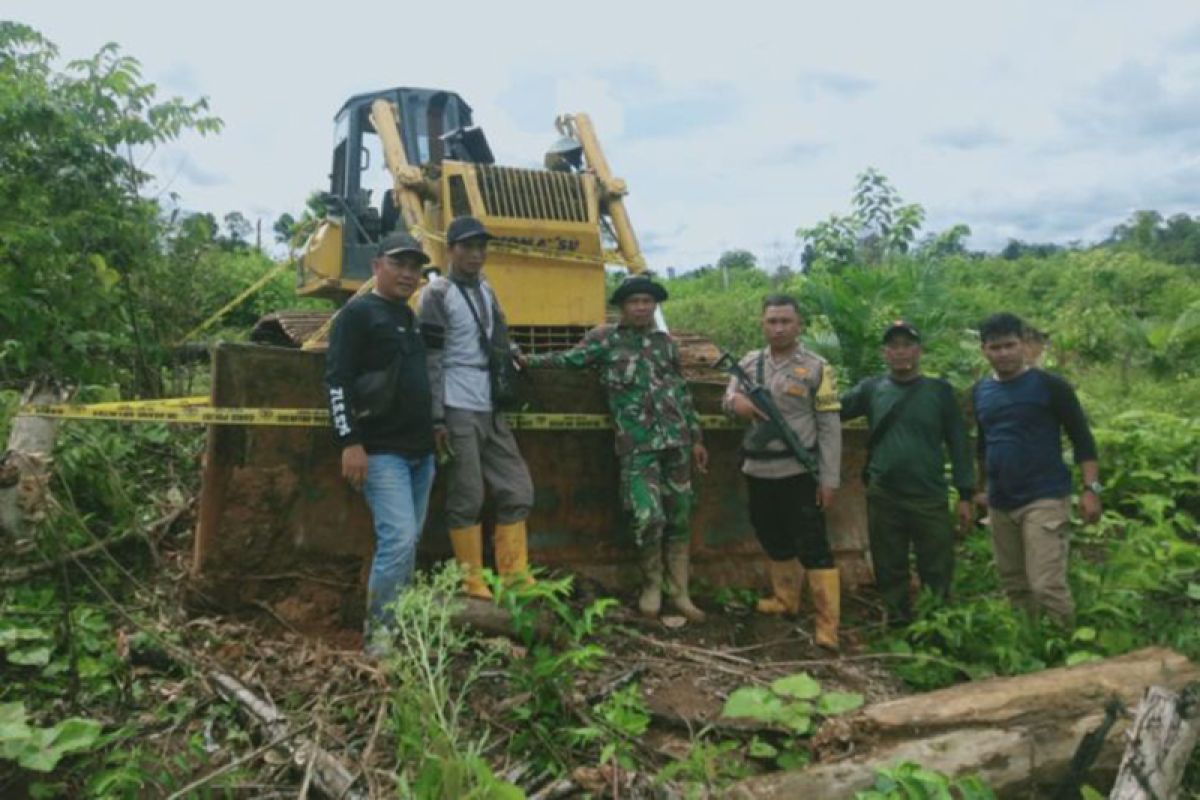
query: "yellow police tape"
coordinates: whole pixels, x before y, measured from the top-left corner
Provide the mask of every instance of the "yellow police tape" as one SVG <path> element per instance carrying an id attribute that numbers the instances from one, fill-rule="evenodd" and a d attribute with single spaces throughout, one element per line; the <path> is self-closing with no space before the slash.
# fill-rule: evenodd
<path id="1" fill-rule="evenodd" d="M 279 263 L 231 300 L 186 334 L 176 342 L 176 346 L 184 344 L 219 321 L 231 310 L 268 283 L 284 270 L 293 266 L 292 261 L 284 261 Z"/>
<path id="2" fill-rule="evenodd" d="M 165 400 L 112 402 L 87 405 L 25 405 L 18 411 L 19 415 L 66 419 L 185 424 L 307 427 L 328 427 L 330 423 L 326 409 L 304 408 L 213 408 L 203 396 Z M 605 414 L 526 412 L 510 412 L 503 416 L 514 430 L 607 430 L 611 428 L 611 417 Z M 741 429 L 744 424 L 719 415 L 700 415 L 701 426 L 706 429 Z"/>

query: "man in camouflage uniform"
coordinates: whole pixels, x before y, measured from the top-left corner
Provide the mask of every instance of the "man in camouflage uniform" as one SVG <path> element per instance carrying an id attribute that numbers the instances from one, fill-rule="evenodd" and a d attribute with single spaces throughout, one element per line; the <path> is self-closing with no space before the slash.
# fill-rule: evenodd
<path id="1" fill-rule="evenodd" d="M 691 461 L 704 473 L 708 459 L 698 419 L 681 371 L 677 346 L 669 335 L 655 327 L 656 306 L 667 298 L 667 289 L 645 276 L 631 276 L 613 293 L 610 302 L 622 310 L 619 324 L 594 327 L 573 350 L 529 357 L 526 364 L 533 367 L 599 368 L 616 431 L 616 451 L 620 464 L 620 493 L 624 508 L 631 514 L 634 539 L 639 548 L 643 582 L 638 608 L 646 617 L 656 617 L 661 609 L 665 541 L 667 589 L 673 606 L 690 621 L 703 621 L 704 615 L 691 601 L 688 594 L 689 548 L 689 519 L 692 506 Z"/>
<path id="2" fill-rule="evenodd" d="M 820 474 L 813 474 L 789 449 L 780 434 L 743 392 L 736 378 L 731 378 L 722 403 L 727 412 L 753 423 L 742 442 L 743 470 L 747 482 L 751 523 L 767 555 L 773 595 L 757 603 L 759 613 L 795 615 L 799 611 L 802 580 L 806 574 L 815 606 L 815 642 L 826 648 L 837 649 L 840 614 L 840 581 L 826 532 L 824 513 L 830 508 L 840 483 L 841 441 L 840 406 L 832 367 L 798 342 L 804 324 L 795 298 L 776 294 L 764 298 L 761 325 L 767 346 L 744 355 L 739 364 L 754 382 L 766 389 L 801 446 L 811 449 Z"/>

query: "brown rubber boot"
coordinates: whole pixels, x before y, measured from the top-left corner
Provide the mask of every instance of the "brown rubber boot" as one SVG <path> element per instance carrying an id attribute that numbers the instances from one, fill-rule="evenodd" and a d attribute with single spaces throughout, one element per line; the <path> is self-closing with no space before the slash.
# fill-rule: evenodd
<path id="1" fill-rule="evenodd" d="M 661 541 L 656 541 L 641 548 L 639 554 L 641 571 L 643 580 L 638 602 L 639 612 L 644 616 L 651 619 L 657 618 L 661 609 L 663 569 L 662 546 Z"/>
<path id="2" fill-rule="evenodd" d="M 689 547 L 691 543 L 686 539 L 668 539 L 666 547 L 667 585 L 671 603 L 675 609 L 691 622 L 703 622 L 706 618 L 704 613 L 693 604 L 688 593 L 688 582 L 690 559 Z"/>
<path id="3" fill-rule="evenodd" d="M 772 596 L 760 599 L 755 608 L 759 613 L 774 615 L 795 615 L 799 613 L 801 598 L 802 579 L 799 562 L 794 559 L 783 561 L 768 560 L 767 564 L 772 590 Z"/>
<path id="4" fill-rule="evenodd" d="M 464 528 L 451 529 L 449 534 L 455 557 L 464 570 L 463 590 L 467 595 L 482 599 L 492 599 L 493 595 L 484 582 L 481 575 L 483 559 L 482 526 L 478 524 Z"/>
<path id="5" fill-rule="evenodd" d="M 511 575 L 526 586 L 532 586 L 535 582 L 529 571 L 528 565 L 526 524 L 524 520 L 512 523 L 496 525 L 494 533 L 494 547 L 498 575 L 507 578 Z"/>
<path id="6" fill-rule="evenodd" d="M 836 568 L 829 569 L 808 569 L 808 576 L 815 612 L 815 641 L 820 646 L 836 652 L 839 650 L 838 635 L 840 620 L 840 575 Z"/>

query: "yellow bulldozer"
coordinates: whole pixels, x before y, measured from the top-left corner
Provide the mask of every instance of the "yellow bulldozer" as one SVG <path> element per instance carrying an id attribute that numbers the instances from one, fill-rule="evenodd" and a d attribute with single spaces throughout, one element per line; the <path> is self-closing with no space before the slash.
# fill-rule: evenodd
<path id="1" fill-rule="evenodd" d="M 511 324 L 513 340 L 529 353 L 567 348 L 606 317 L 605 264 L 642 272 L 646 266 L 625 207 L 626 184 L 612 174 L 587 114 L 558 116 L 556 140 L 545 155 L 544 169 L 499 166 L 467 103 L 452 91 L 396 88 L 353 96 L 337 112 L 329 190 L 321 198 L 327 211 L 303 249 L 297 268 L 300 293 L 340 302 L 369 287 L 376 241 L 401 228 L 419 238 L 434 267 L 445 264 L 444 232 L 454 216 L 473 214 L 494 234 L 485 269 Z M 341 480 L 333 438 L 326 429 L 265 426 L 212 426 L 207 440 L 194 564 L 205 597 L 236 605 L 284 596 L 296 627 L 356 626 L 373 538 L 363 499 Z M 603 390 L 592 373 L 532 371 L 514 429 L 537 488 L 529 524 L 532 564 L 565 569 L 614 589 L 635 581 L 630 543 L 617 497 L 617 468 Z M 710 368 L 718 353 L 708 340 L 677 333 L 696 406 L 709 422 L 710 473 L 697 479 L 698 500 L 693 521 L 693 561 L 695 576 L 716 585 L 755 585 L 761 578 L 761 553 L 746 516 L 737 455 L 741 433 L 718 416 L 724 377 Z M 324 336 L 332 311 L 275 313 L 259 323 L 251 344 L 221 344 L 213 354 L 212 406 L 219 408 L 323 408 Z M 838 504 L 829 521 L 848 586 L 864 580 L 865 521 L 860 504 Z M 431 560 L 450 555 L 437 484 L 420 553 Z M 843 472 L 852 485 L 862 465 L 850 440 Z"/>
<path id="2" fill-rule="evenodd" d="M 491 244 L 487 269 L 489 281 L 502 299 L 516 343 L 535 351 L 573 344 L 589 328 L 605 320 L 604 283 L 606 262 L 640 273 L 646 266 L 624 204 L 626 182 L 613 176 L 587 114 L 562 115 L 555 120 L 559 136 L 545 155 L 545 169 L 497 166 L 483 129 L 473 124 L 472 109 L 457 93 L 432 89 L 394 88 L 352 96 L 337 113 L 329 190 L 319 197 L 328 212 L 306 243 L 297 263 L 299 294 L 342 302 L 369 281 L 376 241 L 394 231 L 405 230 L 419 238 L 433 265 L 445 264 L 444 231 L 454 217 L 468 214 L 479 218 L 497 238 Z M 323 329 L 313 327 L 323 314 L 273 315 L 258 326 L 255 341 L 282 343 L 304 341 L 309 348 L 321 346 Z"/>

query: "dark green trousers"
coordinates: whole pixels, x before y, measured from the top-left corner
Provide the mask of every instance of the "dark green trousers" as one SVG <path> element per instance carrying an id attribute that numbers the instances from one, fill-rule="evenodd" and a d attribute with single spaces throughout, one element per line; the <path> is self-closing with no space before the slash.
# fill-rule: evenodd
<path id="1" fill-rule="evenodd" d="M 910 550 L 915 552 L 918 575 L 922 585 L 944 600 L 948 596 L 953 578 L 954 554 L 953 526 L 945 497 L 909 497 L 891 493 L 884 489 L 871 488 L 868 492 L 868 520 L 870 547 L 877 587 L 885 603 L 890 624 L 902 624 L 910 620 L 912 613 L 909 593 L 910 575 Z"/>

